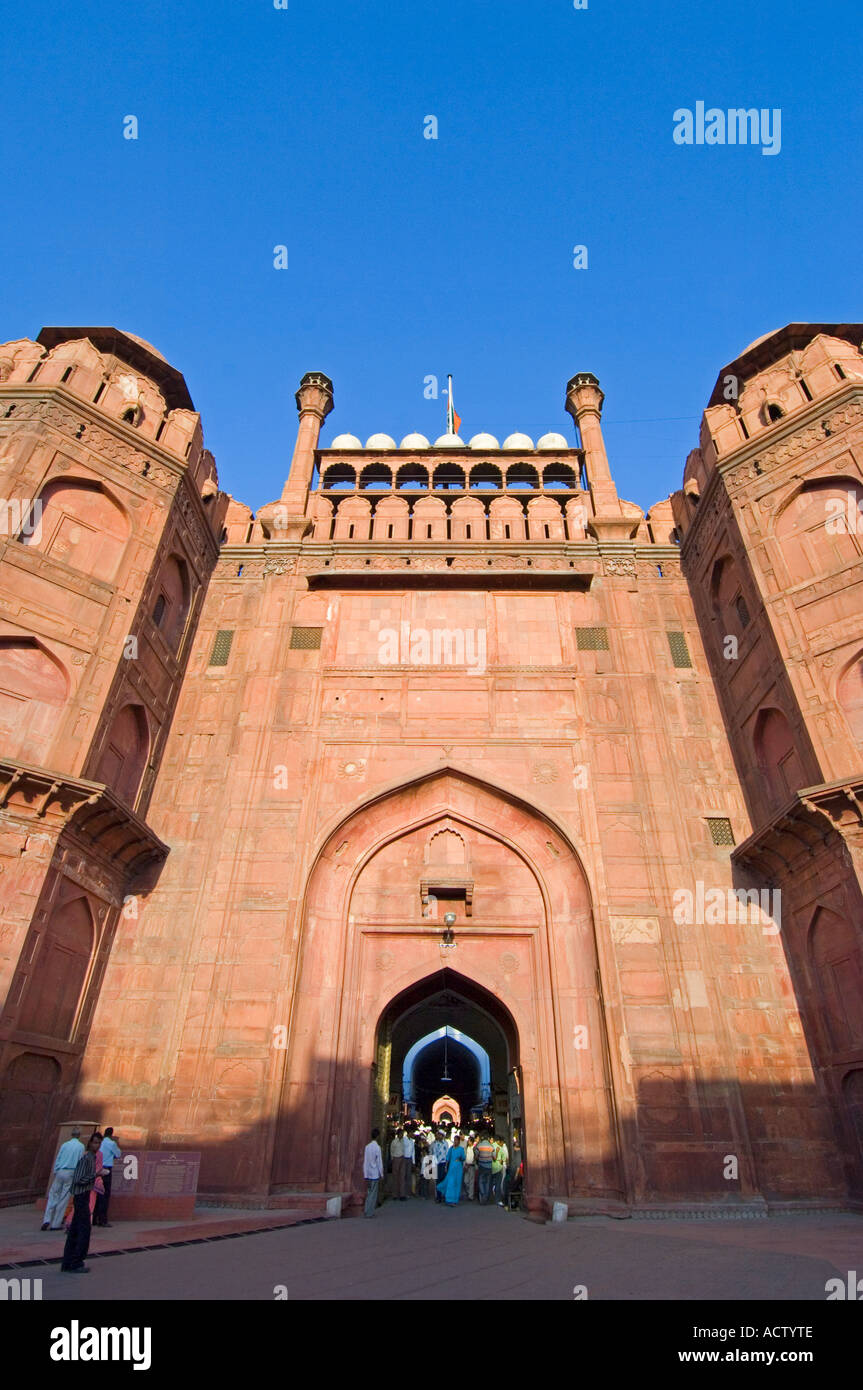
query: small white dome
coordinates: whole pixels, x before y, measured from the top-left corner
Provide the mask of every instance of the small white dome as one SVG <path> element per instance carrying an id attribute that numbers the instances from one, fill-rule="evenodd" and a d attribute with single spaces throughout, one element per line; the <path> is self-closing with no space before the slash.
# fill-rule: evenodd
<path id="1" fill-rule="evenodd" d="M 339 435 L 333 439 L 329 447 L 335 449 L 361 449 L 362 445 L 359 439 L 351 434 L 345 433 Z"/>
<path id="2" fill-rule="evenodd" d="M 448 434 L 444 434 L 436 439 L 434 447 L 450 448 L 465 447 L 464 442 L 458 435 Z"/>
<path id="3" fill-rule="evenodd" d="M 569 449 L 569 445 L 564 437 L 557 433 L 552 432 L 544 435 L 538 440 L 536 446 L 537 450 L 550 450 Z"/>
<path id="4" fill-rule="evenodd" d="M 503 449 L 508 450 L 529 450 L 533 451 L 534 447 L 533 441 L 525 434 L 516 432 L 507 437 L 504 441 L 503 445 Z"/>
<path id="5" fill-rule="evenodd" d="M 416 432 L 411 432 L 403 438 L 399 447 L 402 449 L 423 449 L 429 447 L 429 440 L 421 434 Z"/>
<path id="6" fill-rule="evenodd" d="M 365 447 L 368 449 L 395 449 L 396 445 L 394 439 L 383 433 L 375 433 L 367 439 Z"/>
<path id="7" fill-rule="evenodd" d="M 482 432 L 473 436 L 469 442 L 470 449 L 500 449 L 499 441 L 489 433 Z"/>

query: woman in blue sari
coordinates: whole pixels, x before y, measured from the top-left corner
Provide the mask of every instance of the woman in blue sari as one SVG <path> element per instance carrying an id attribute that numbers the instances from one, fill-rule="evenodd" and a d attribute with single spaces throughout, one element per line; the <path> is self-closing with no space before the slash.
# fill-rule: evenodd
<path id="1" fill-rule="evenodd" d="M 449 1160 L 446 1176 L 437 1187 L 447 1206 L 454 1206 L 458 1204 L 461 1194 L 464 1163 L 466 1155 L 462 1142 L 463 1136 L 459 1133 L 454 1136 L 454 1142 L 449 1154 Z"/>

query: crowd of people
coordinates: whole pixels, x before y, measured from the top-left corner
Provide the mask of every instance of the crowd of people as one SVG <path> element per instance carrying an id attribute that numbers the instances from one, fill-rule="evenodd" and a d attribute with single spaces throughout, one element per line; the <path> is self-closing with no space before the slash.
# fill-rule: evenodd
<path id="1" fill-rule="evenodd" d="M 113 1126 L 102 1132 L 95 1130 L 84 1145 L 81 1141 L 79 1128 L 72 1129 L 70 1138 L 61 1145 L 56 1157 L 41 1231 L 66 1229 L 67 1235 L 60 1271 L 69 1273 L 90 1272 L 84 1262 L 88 1251 L 92 1226 L 111 1226 L 108 1216 L 114 1162 L 121 1157 L 121 1151 L 115 1140 Z"/>
<path id="2" fill-rule="evenodd" d="M 523 1166 L 517 1155 L 510 1155 L 507 1142 L 488 1128 L 463 1133 L 455 1126 L 435 1128 L 420 1121 L 409 1121 L 397 1126 L 382 1150 L 379 1128 L 374 1129 L 364 1152 L 363 1172 L 367 1187 L 364 1216 L 372 1217 L 383 1198 L 385 1181 L 389 1177 L 389 1193 L 395 1200 L 406 1201 L 411 1197 L 421 1197 L 453 1208 L 462 1200 L 506 1206 L 512 1194 L 520 1192 L 523 1180 Z"/>

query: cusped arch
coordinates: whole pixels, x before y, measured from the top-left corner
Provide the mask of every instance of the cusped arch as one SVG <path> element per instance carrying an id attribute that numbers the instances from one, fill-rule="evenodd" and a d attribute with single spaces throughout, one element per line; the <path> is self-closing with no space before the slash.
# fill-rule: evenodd
<path id="1" fill-rule="evenodd" d="M 478 777 L 473 773 L 450 765 L 443 768 L 439 766 L 406 781 L 395 781 L 346 815 L 340 815 L 334 826 L 326 831 L 308 878 L 307 908 L 316 905 L 316 884 L 322 873 L 338 863 L 342 879 L 348 848 L 363 842 L 363 850 L 351 863 L 351 872 L 343 887 L 345 896 L 338 910 L 345 911 L 356 881 L 366 864 L 387 845 L 418 829 L 442 821 L 457 832 L 461 824 L 501 842 L 530 870 L 548 907 L 560 896 L 562 858 L 570 858 L 584 886 L 587 912 L 594 897 L 585 866 L 569 834 L 544 810 L 516 793 Z M 404 816 L 402 803 L 411 802 L 411 814 Z M 540 863 L 555 869 L 547 875 L 540 871 Z M 430 793 L 422 810 L 422 792 Z M 506 821 L 506 831 L 498 823 Z"/>

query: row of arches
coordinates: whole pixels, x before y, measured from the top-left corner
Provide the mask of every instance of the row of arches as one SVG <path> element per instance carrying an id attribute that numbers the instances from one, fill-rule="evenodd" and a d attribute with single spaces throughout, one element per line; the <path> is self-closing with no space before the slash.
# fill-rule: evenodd
<path id="1" fill-rule="evenodd" d="M 488 505 L 476 497 L 459 497 L 448 505 L 442 499 L 429 496 L 419 498 L 411 506 L 405 498 L 388 495 L 373 504 L 368 498 L 351 496 L 337 503 L 319 495 L 316 501 L 314 540 L 470 541 L 545 540 L 584 540 L 589 513 L 584 496 L 579 494 L 561 506 L 555 499 L 541 496 L 532 498 L 526 505 L 512 497 L 495 498 Z"/>
<path id="2" fill-rule="evenodd" d="M 320 485 L 323 490 L 362 491 L 485 491 L 554 489 L 576 491 L 580 483 L 580 472 L 567 463 L 556 461 L 544 465 L 541 470 L 532 464 L 521 461 L 503 467 L 487 461 L 465 466 L 449 461 L 442 462 L 431 469 L 421 463 L 409 462 L 396 469 L 386 463 L 374 461 L 359 469 L 348 462 L 331 463 L 322 469 Z"/>

